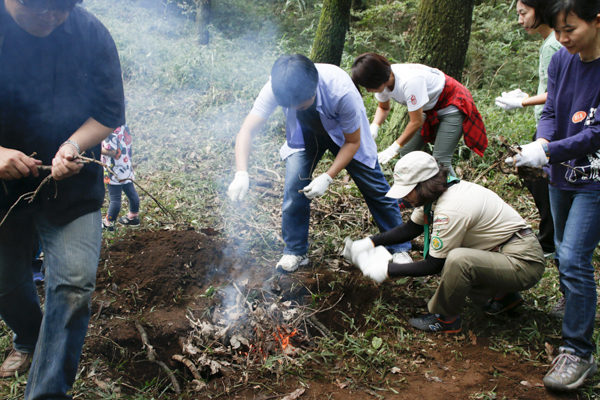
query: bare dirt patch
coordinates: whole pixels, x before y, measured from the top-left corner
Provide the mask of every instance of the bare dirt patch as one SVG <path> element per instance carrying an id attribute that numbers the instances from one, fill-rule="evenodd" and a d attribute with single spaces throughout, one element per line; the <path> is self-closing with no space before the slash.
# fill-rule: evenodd
<path id="1" fill-rule="evenodd" d="M 315 316 L 335 338 L 371 323 L 366 317 L 377 299 L 397 305 L 397 319 L 404 321 L 423 312 L 426 303 L 422 295 L 423 280 L 408 280 L 400 286 L 391 284 L 377 286 L 364 280 L 354 268 L 339 260 L 340 271 L 328 264 L 316 265 L 292 275 L 280 275 L 250 252 L 239 254 L 236 243 L 223 241 L 216 231 L 208 230 L 200 234 L 193 230 L 173 231 L 132 231 L 103 250 L 99 267 L 85 354 L 88 360 L 100 357 L 112 366 L 108 374 L 124 383 L 123 391 L 140 387 L 157 377 L 165 378 L 166 374 L 159 366 L 148 361 L 135 321 L 139 321 L 145 329 L 159 359 L 176 372 L 178 380 L 190 398 L 202 398 L 209 393 L 214 397 L 267 399 L 282 397 L 303 386 L 306 390 L 301 398 L 364 399 L 467 399 L 493 392 L 498 398 L 527 399 L 577 398 L 573 395 L 559 395 L 547 392 L 542 385 L 541 379 L 547 370 L 547 360 L 531 361 L 522 355 L 507 351 L 494 351 L 494 323 L 521 328 L 520 314 L 490 323 L 489 318 L 473 307 L 466 312 L 463 332 L 458 335 L 421 335 L 404 326 L 413 336 L 411 343 L 407 344 L 394 368 L 368 370 L 360 376 L 350 373 L 347 366 L 357 361 L 352 354 L 335 354 L 325 359 L 306 359 L 302 365 L 283 370 L 265 367 L 242 371 L 231 368 L 222 373 L 205 376 L 209 386 L 194 394 L 191 374 L 186 367 L 172 359 L 173 355 L 182 354 L 182 344 L 192 328 L 189 319 L 201 319 L 222 305 L 221 289 L 241 280 L 247 289 L 258 288 L 282 300 L 293 300 L 323 310 Z M 322 333 L 309 326 L 305 336 L 315 348 Z"/>

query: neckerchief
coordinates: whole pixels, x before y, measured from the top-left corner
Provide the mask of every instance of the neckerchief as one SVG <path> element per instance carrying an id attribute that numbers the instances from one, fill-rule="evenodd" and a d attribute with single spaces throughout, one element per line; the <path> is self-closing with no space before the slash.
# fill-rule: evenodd
<path id="1" fill-rule="evenodd" d="M 425 223 L 424 228 L 424 249 L 423 256 L 425 260 L 429 251 L 429 246 L 431 233 L 431 229 L 433 224 L 433 213 L 431 209 L 433 202 L 430 202 L 424 206 L 424 219 Z M 449 187 L 460 182 L 460 179 L 454 176 L 448 176 L 447 180 Z"/>

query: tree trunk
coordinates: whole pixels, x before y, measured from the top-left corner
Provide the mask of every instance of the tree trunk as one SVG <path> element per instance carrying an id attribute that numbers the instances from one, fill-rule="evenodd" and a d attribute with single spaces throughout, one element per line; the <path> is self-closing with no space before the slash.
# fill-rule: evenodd
<path id="1" fill-rule="evenodd" d="M 361 11 L 365 9 L 365 4 L 364 6 L 363 0 L 352 0 L 352 4 L 351 6 L 352 10 L 359 11 Z"/>
<path id="2" fill-rule="evenodd" d="M 415 34 L 411 40 L 411 51 L 409 57 L 410 62 L 419 63 L 439 69 L 461 83 L 464 65 L 470 37 L 474 0 L 421 0 L 419 7 Z"/>
<path id="3" fill-rule="evenodd" d="M 352 4 L 352 0 L 324 0 L 321 14 L 310 58 L 316 63 L 327 63 L 340 65 L 342 55 L 345 41 L 345 36 L 349 26 L 350 10 Z"/>
<path id="4" fill-rule="evenodd" d="M 197 29 L 198 35 L 198 41 L 199 45 L 209 45 L 209 29 L 208 29 L 210 22 L 210 12 L 211 0 L 195 0 L 196 6 L 196 17 L 195 21 Z"/>
<path id="5" fill-rule="evenodd" d="M 411 39 L 411 49 L 408 62 L 422 64 L 439 69 L 461 83 L 464 65 L 470 37 L 472 17 L 474 6 L 474 0 L 421 0 L 419 7 L 415 33 Z M 408 124 L 409 118 L 406 107 L 394 107 L 388 117 L 389 125 L 387 132 L 392 132 L 389 139 L 395 140 Z M 388 134 L 382 143 L 387 143 Z"/>

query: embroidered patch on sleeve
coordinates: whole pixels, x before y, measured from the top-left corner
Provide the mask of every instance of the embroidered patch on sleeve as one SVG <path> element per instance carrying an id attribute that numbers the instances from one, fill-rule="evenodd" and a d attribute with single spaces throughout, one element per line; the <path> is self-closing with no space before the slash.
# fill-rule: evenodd
<path id="1" fill-rule="evenodd" d="M 443 247 L 443 243 L 441 239 L 439 237 L 435 236 L 432 239 L 431 245 L 434 250 L 441 250 Z"/>
<path id="2" fill-rule="evenodd" d="M 448 224 L 449 222 L 449 218 L 447 215 L 443 214 L 436 214 L 434 217 L 433 225 L 437 225 Z"/>

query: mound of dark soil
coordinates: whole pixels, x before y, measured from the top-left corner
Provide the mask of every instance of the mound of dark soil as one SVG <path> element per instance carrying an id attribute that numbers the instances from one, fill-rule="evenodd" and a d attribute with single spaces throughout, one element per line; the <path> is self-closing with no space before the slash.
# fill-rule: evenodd
<path id="1" fill-rule="evenodd" d="M 170 359 L 173 354 L 182 354 L 181 343 L 192 327 L 187 317 L 198 318 L 211 312 L 222 300 L 215 291 L 243 278 L 246 287 L 266 288 L 279 296 L 305 302 L 322 311 L 315 316 L 334 335 L 352 330 L 347 317 L 354 319 L 353 326 L 363 326 L 367 314 L 376 300 L 382 298 L 389 304 L 398 304 L 398 319 L 405 320 L 425 311 L 426 300 L 416 294 L 419 282 L 407 281 L 408 289 L 399 291 L 397 286 L 386 284 L 378 286 L 362 278 L 356 269 L 338 260 L 344 271 L 329 269 L 329 265 L 316 265 L 291 275 L 279 275 L 262 260 L 236 252 L 236 246 L 219 238 L 218 233 L 210 230 L 200 233 L 193 230 L 132 231 L 103 250 L 98 270 L 97 288 L 93 298 L 92 315 L 85 351 L 87 359 L 101 358 L 118 368 L 108 372 L 115 378 L 120 378 L 130 386 L 139 387 L 158 376 L 165 378 L 165 373 L 157 365 L 148 361 L 135 321 L 142 323 L 159 358 L 177 373 L 182 384 L 193 379 L 184 366 Z M 485 331 L 481 314 L 471 312 L 463 334 L 457 336 L 431 335 L 422 340 L 413 340 L 395 374 L 387 373 L 378 379 L 380 388 L 396 387 L 381 393 L 388 399 L 465 399 L 476 393 L 492 393 L 512 399 L 546 399 L 555 398 L 541 387 L 541 379 L 548 368 L 542 361 L 536 364 L 527 361 L 515 354 L 490 350 L 490 339 L 494 333 Z M 333 366 L 316 363 L 304 365 L 304 377 L 314 377 L 302 398 L 373 399 L 373 384 L 348 378 L 352 385 L 340 380 L 339 375 L 329 375 Z M 272 374 L 258 372 L 251 378 L 252 384 L 242 385 L 226 397 L 249 398 L 267 398 L 275 392 L 285 396 L 301 385 L 293 375 L 280 378 Z M 217 377 L 210 385 L 223 388 L 237 378 Z M 342 284 L 329 285 L 340 272 L 346 276 Z M 507 322 L 519 327 L 518 319 Z M 476 337 L 470 330 L 484 333 Z M 340 354 L 340 364 L 345 356 Z"/>

